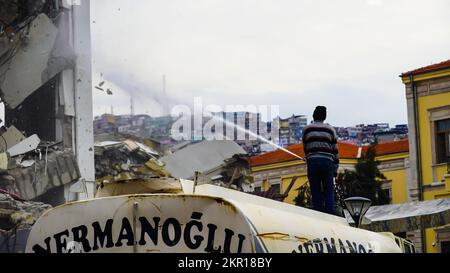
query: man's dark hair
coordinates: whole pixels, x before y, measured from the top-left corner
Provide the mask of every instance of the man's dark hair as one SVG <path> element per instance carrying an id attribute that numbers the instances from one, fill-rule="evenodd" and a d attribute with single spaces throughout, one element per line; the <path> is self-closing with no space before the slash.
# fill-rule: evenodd
<path id="1" fill-rule="evenodd" d="M 317 106 L 313 114 L 313 117 L 314 121 L 322 121 L 326 120 L 327 116 L 327 108 L 324 106 Z"/>

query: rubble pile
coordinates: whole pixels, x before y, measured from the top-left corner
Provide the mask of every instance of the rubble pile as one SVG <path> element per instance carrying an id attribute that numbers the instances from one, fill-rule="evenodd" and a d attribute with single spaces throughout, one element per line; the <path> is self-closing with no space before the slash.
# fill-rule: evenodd
<path id="1" fill-rule="evenodd" d="M 249 166 L 248 159 L 248 155 L 244 154 L 236 154 L 229 158 L 223 160 L 223 163 L 218 166 L 214 167 L 212 171 L 201 172 L 197 171 L 195 173 L 194 180 L 197 185 L 206 184 L 211 184 L 217 186 L 223 187 L 245 192 L 253 192 L 253 183 L 254 179 L 251 173 Z"/>
<path id="2" fill-rule="evenodd" d="M 24 252 L 29 232 L 34 224 L 44 212 L 51 208 L 50 205 L 40 202 L 25 201 L 16 195 L 12 194 L 0 189 L 0 253 L 9 253 Z"/>
<path id="3" fill-rule="evenodd" d="M 143 144 L 132 140 L 125 140 L 120 142 L 115 142 L 111 141 L 98 143 L 95 144 L 95 163 L 96 179 L 102 181 L 119 181 L 142 178 L 161 177 L 168 177 L 171 175 L 166 171 L 164 169 L 164 164 L 159 159 L 159 155 L 151 149 Z"/>
<path id="4" fill-rule="evenodd" d="M 143 193 L 182 193 L 181 180 L 171 177 L 170 173 L 165 170 L 165 164 L 159 160 L 159 154 L 140 142 L 134 141 L 128 139 L 123 141 L 112 141 L 100 142 L 95 144 L 95 162 L 96 178 L 98 187 L 96 197 L 101 197 Z"/>
<path id="5" fill-rule="evenodd" d="M 52 190 L 67 184 L 78 181 L 80 174 L 76 160 L 71 149 L 64 149 L 60 143 L 53 143 L 41 141 L 37 135 L 27 137 L 14 126 L 0 128 L 0 174 L 0 252 L 11 252 L 23 250 L 27 235 L 32 226 L 41 215 L 53 206 L 40 202 L 34 202 Z"/>
<path id="6" fill-rule="evenodd" d="M 0 191 L 0 232 L 5 233 L 9 231 L 13 230 L 30 228 L 36 221 L 44 212 L 53 206 L 39 202 L 34 202 L 26 201 L 20 198 L 5 191 Z"/>
<path id="7" fill-rule="evenodd" d="M 0 145 L 0 189 L 17 195 L 26 200 L 32 200 L 55 188 L 77 181 L 81 177 L 75 157 L 71 149 L 65 149 L 58 143 L 42 142 L 37 135 L 33 135 L 27 138 L 13 126 L 8 128 L 2 127 L 0 130 L 0 137 L 3 141 Z"/>

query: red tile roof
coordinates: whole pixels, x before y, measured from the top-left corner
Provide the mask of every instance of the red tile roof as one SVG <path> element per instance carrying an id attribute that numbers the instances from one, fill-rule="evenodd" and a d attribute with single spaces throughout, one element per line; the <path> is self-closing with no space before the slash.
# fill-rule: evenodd
<path id="1" fill-rule="evenodd" d="M 251 167 L 273 164 L 285 162 L 290 161 L 298 160 L 296 157 L 284 151 L 280 150 L 275 151 L 251 157 L 249 160 Z M 376 148 L 376 152 L 377 156 L 387 155 L 392 154 L 409 152 L 409 144 L 408 139 L 404 139 L 404 140 L 379 144 L 378 144 Z M 342 159 L 357 159 L 358 155 L 359 146 L 352 144 L 343 142 L 339 142 L 339 157 Z M 286 148 L 291 152 L 304 158 L 303 144 L 301 142 L 300 144 L 296 144 Z M 362 155 L 367 151 L 368 146 L 364 146 L 362 149 Z"/>
<path id="2" fill-rule="evenodd" d="M 434 64 L 420 68 L 410 71 L 406 72 L 401 75 L 401 77 L 423 73 L 439 70 L 443 69 L 450 68 L 450 60 L 449 60 Z"/>

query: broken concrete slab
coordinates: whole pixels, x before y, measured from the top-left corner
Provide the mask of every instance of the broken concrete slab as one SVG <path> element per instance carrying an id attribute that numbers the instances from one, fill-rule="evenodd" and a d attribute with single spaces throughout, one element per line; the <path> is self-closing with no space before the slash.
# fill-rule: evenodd
<path id="1" fill-rule="evenodd" d="M 164 177 L 171 176 L 165 169 L 164 163 L 159 160 L 159 156 L 157 152 L 143 144 L 129 139 L 121 141 L 108 141 L 95 143 L 95 158 L 96 178 L 99 179 L 106 177 L 111 177 L 110 180 L 126 180 L 144 176 L 151 177 L 159 176 Z"/>
<path id="2" fill-rule="evenodd" d="M 2 141 L 0 141 L 0 152 L 4 152 L 8 150 L 22 141 L 26 139 L 26 137 L 14 126 L 10 126 L 9 128 L 3 127 L 2 129 L 3 133 L 1 133 L 0 132 Z"/>
<path id="3" fill-rule="evenodd" d="M 48 16 L 44 14 L 40 14 L 30 23 L 29 28 L 24 29 L 21 37 L 27 42 L 18 41 L 19 45 L 16 52 L 9 62 L 2 67 L 0 69 L 5 74 L 4 81 L 0 83 L 1 96 L 4 102 L 11 108 L 15 108 L 27 98 L 31 94 L 51 78 L 47 74 L 43 80 L 43 75 L 47 70 L 48 62 L 52 52 L 58 32 L 58 28 L 53 23 Z M 23 32 L 27 31 L 26 36 Z"/>
<path id="4" fill-rule="evenodd" d="M 8 171 L 9 176 L 13 179 L 16 190 L 16 194 L 27 200 L 32 200 L 52 189 L 78 181 L 81 177 L 77 162 L 72 150 L 68 149 L 63 151 L 53 151 L 48 153 L 46 158 L 45 155 L 40 159 L 38 158 L 33 159 L 36 161 L 33 166 L 27 168 L 23 168 L 19 165 L 9 170 Z"/>

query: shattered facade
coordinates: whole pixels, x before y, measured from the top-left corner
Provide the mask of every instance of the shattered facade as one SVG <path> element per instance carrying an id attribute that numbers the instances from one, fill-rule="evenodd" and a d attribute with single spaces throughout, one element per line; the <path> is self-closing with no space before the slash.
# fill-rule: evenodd
<path id="1" fill-rule="evenodd" d="M 91 74 L 89 0 L 73 7 L 68 1 L 50 0 L 0 0 L 0 97 L 5 106 L 5 119 L 0 131 L 0 207 L 1 211 L 0 242 L 6 242 L 9 230 L 26 229 L 27 227 L 11 220 L 12 216 L 36 205 L 40 208 L 27 220 L 29 224 L 48 208 L 62 204 L 68 201 L 94 197 L 95 186 L 92 117 L 92 95 Z M 6 251 L 2 246 L 0 252 Z M 16 224 L 15 228 L 9 225 Z"/>

